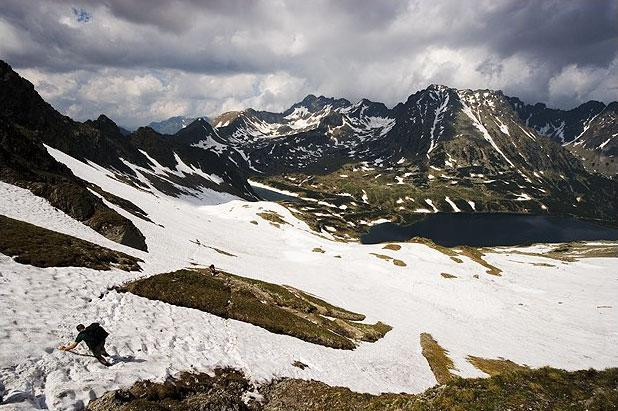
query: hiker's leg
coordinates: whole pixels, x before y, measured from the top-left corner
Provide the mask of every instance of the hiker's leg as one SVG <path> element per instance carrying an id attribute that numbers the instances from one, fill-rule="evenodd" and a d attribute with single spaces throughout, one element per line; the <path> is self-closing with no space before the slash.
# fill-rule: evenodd
<path id="1" fill-rule="evenodd" d="M 107 352 L 105 348 L 105 341 L 106 343 L 105 339 L 101 344 L 101 354 L 106 357 L 108 357 L 110 356 Z"/>
<path id="2" fill-rule="evenodd" d="M 95 358 L 102 364 L 106 366 L 110 366 L 111 364 L 103 357 L 104 345 L 104 341 L 91 349 L 91 351 Z"/>
<path id="3" fill-rule="evenodd" d="M 102 356 L 100 355 L 95 355 L 95 358 L 102 364 L 109 367 L 109 366 L 113 365 L 108 361 Z"/>

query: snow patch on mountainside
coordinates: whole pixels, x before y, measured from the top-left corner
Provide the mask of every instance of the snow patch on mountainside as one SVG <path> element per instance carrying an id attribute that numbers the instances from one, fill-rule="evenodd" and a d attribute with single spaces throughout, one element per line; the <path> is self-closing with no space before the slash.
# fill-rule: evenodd
<path id="1" fill-rule="evenodd" d="M 205 138 L 199 141 L 198 143 L 192 144 L 192 146 L 204 149 L 208 149 L 212 150 L 217 153 L 220 154 L 224 153 L 228 147 L 228 146 L 217 141 L 212 137 L 210 135 L 207 128 L 202 125 L 204 129 L 205 133 Z"/>
<path id="2" fill-rule="evenodd" d="M 454 212 L 461 212 L 461 209 L 447 196 L 446 195 L 445 200 L 452 208 Z"/>
<path id="3" fill-rule="evenodd" d="M 435 147 L 435 145 L 441 134 L 443 130 L 442 127 L 437 135 L 435 135 L 436 127 L 442 118 L 443 114 L 448 106 L 450 96 L 449 98 L 448 92 L 445 97 L 436 111 L 430 132 L 430 146 L 428 151 L 428 155 Z"/>
<path id="4" fill-rule="evenodd" d="M 177 162 L 176 169 L 182 175 L 191 174 L 195 174 L 203 177 L 217 184 L 221 184 L 224 180 L 220 177 L 214 174 L 208 174 L 204 172 L 200 169 L 193 166 L 190 166 L 183 162 L 183 161 L 176 153 L 172 153 L 174 154 L 174 158 Z"/>
<path id="5" fill-rule="evenodd" d="M 497 145 L 481 121 L 480 118 L 475 115 L 471 107 L 466 103 L 474 102 L 475 100 L 460 93 L 459 95 L 461 100 L 462 106 L 461 111 L 469 117 L 473 124 L 481 133 L 485 139 L 489 142 L 496 152 L 497 152 L 514 168 L 516 167 L 512 162 Z"/>

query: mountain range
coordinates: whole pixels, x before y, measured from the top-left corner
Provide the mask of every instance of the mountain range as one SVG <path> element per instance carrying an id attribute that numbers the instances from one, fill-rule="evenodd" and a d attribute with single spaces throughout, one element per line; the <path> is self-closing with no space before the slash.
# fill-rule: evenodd
<path id="1" fill-rule="evenodd" d="M 106 116 L 80 123 L 58 113 L 37 94 L 32 85 L 2 62 L 0 74 L 4 84 L 0 91 L 4 146 L 2 179 L 30 188 L 35 180 L 44 180 L 43 186 L 55 186 L 46 170 L 39 170 L 41 163 L 50 168 L 58 167 L 45 151 L 46 146 L 107 169 L 118 178 L 140 188 L 176 196 L 197 197 L 205 189 L 249 199 L 256 199 L 247 179 L 293 194 L 302 205 L 295 212 L 315 229 L 344 238 L 356 237 L 376 222 L 391 221 L 408 224 L 431 212 L 503 212 L 570 215 L 616 225 L 618 191 L 615 173 L 617 103 L 589 102 L 569 111 L 550 109 L 541 104 L 529 105 L 494 90 L 460 90 L 434 84 L 392 107 L 365 99 L 352 103 L 348 100 L 309 95 L 280 114 L 252 109 L 224 113 L 213 120 L 214 127 L 203 117 L 186 124 L 187 118 L 175 117 L 171 123 L 159 122 L 156 127 L 183 126 L 170 137 L 146 126 L 128 134 Z M 57 201 L 69 211 L 85 196 L 91 204 L 101 201 L 65 170 L 55 172 L 81 186 L 82 197 Z M 36 161 L 16 151 L 26 143 L 36 155 Z M 37 176 L 25 178 L 18 166 Z M 93 217 L 90 211 L 79 217 L 85 220 Z M 48 187 L 42 195 L 53 198 Z"/>
<path id="2" fill-rule="evenodd" d="M 259 171 L 299 169 L 321 168 L 326 151 L 353 158 L 367 148 L 368 158 L 382 150 L 388 158 L 401 154 L 410 159 L 435 157 L 430 155 L 440 142 L 449 141 L 457 134 L 455 122 L 472 124 L 481 133 L 479 118 L 473 118 L 477 113 L 480 117 L 502 115 L 511 119 L 505 120 L 515 125 L 515 133 L 528 133 L 548 137 L 578 154 L 577 146 L 603 157 L 608 164 L 603 166 L 583 160 L 583 164 L 591 171 L 614 177 L 617 146 L 616 117 L 618 101 L 607 105 L 593 100 L 571 110 L 549 109 L 544 104 L 528 105 L 517 98 L 505 96 L 502 92 L 490 90 L 459 90 L 438 85 L 433 85 L 412 95 L 404 102 L 390 109 L 383 104 L 365 99 L 353 104 L 347 100 L 310 95 L 280 114 L 249 109 L 224 113 L 213 120 L 214 127 L 231 145 L 254 151 Z M 276 162 L 283 160 L 286 165 L 268 164 L 268 160 L 259 158 L 259 154 L 265 147 L 270 156 L 281 150 L 283 155 Z M 511 160 L 500 154 L 497 163 L 505 161 L 510 164 Z M 294 154 L 301 146 L 308 149 L 306 153 Z M 508 125 L 499 119 L 498 129 L 504 123 L 503 129 L 508 130 Z M 503 133 L 508 141 L 511 133 Z M 521 157 L 513 152 L 510 156 Z M 494 143 L 486 140 L 494 148 Z"/>
<path id="3" fill-rule="evenodd" d="M 390 109 L 383 104 L 364 99 L 354 104 L 346 100 L 311 95 L 281 113 L 247 110 L 224 113 L 213 120 L 215 134 L 211 136 L 245 154 L 254 180 L 286 192 L 295 193 L 303 204 L 301 215 L 318 230 L 341 234 L 346 238 L 363 231 L 376 222 L 391 221 L 409 224 L 429 212 L 503 212 L 570 215 L 616 224 L 617 193 L 615 177 L 616 125 L 616 103 L 588 102 L 571 111 L 549 109 L 540 104 L 532 106 L 493 90 L 459 90 L 440 85 L 431 85 Z"/>

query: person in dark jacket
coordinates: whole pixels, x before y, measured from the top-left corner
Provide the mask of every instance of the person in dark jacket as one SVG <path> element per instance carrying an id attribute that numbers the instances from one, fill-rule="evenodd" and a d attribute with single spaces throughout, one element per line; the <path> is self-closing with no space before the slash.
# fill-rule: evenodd
<path id="1" fill-rule="evenodd" d="M 105 349 L 105 343 L 106 339 L 109 334 L 101 327 L 99 323 L 93 323 L 86 327 L 82 324 L 77 325 L 78 334 L 74 342 L 67 345 L 64 345 L 58 348 L 63 351 L 70 351 L 77 347 L 78 344 L 83 341 L 88 347 L 96 359 L 102 364 L 106 366 L 113 365 L 103 357 L 109 357 L 109 355 Z"/>

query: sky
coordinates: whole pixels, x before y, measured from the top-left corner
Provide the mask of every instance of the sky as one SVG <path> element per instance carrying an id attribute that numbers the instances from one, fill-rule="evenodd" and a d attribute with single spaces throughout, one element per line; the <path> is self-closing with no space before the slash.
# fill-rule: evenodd
<path id="1" fill-rule="evenodd" d="M 104 113 L 119 124 L 131 128 L 177 115 L 213 117 L 223 112 L 251 107 L 262 110 L 282 111 L 308 94 L 343 97 L 353 101 L 366 98 L 392 106 L 433 83 L 459 88 L 495 88 L 530 103 L 543 102 L 552 107 L 571 108 L 591 99 L 607 102 L 618 100 L 618 0 L 384 0 L 299 1 L 225 0 L 82 0 L 1 0 L 0 5 L 0 57 L 36 86 L 37 91 L 59 111 L 81 121 Z"/>

